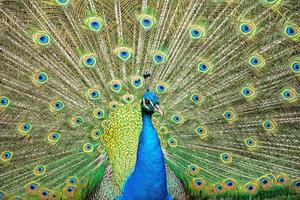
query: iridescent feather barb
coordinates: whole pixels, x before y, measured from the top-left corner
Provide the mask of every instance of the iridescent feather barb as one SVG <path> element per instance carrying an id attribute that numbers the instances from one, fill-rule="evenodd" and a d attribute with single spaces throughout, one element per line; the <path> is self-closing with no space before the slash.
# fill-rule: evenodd
<path id="1" fill-rule="evenodd" d="M 299 199 L 300 191 L 300 106 L 299 102 L 300 82 L 300 2 L 296 0 L 177 0 L 167 1 L 145 0 L 140 1 L 66 0 L 0 0 L 0 199 L 115 199 L 124 193 L 124 185 L 135 168 L 141 130 L 143 126 L 141 105 L 149 103 L 149 108 L 154 107 L 148 99 L 142 99 L 147 89 L 159 97 L 159 104 L 165 114 L 161 116 L 156 113 L 152 115 L 152 123 L 158 136 L 166 164 L 167 192 L 175 199 Z M 155 163 L 144 174 L 153 174 Z M 149 72 L 150 77 L 144 77 L 144 72 Z"/>

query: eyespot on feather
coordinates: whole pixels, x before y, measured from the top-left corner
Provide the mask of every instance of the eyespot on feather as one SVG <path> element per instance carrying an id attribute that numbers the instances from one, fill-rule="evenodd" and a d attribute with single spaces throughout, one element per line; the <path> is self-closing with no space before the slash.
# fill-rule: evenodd
<path id="1" fill-rule="evenodd" d="M 37 176 L 41 176 L 45 174 L 46 172 L 46 166 L 42 165 L 38 165 L 34 167 L 33 173 Z"/>
<path id="2" fill-rule="evenodd" d="M 19 133 L 21 136 L 25 136 L 29 134 L 29 133 L 32 129 L 32 128 L 31 124 L 27 122 L 22 122 L 24 123 L 19 123 L 18 128 L 17 128 Z"/>
<path id="3" fill-rule="evenodd" d="M 75 128 L 81 126 L 84 122 L 83 118 L 80 116 L 73 116 L 70 121 L 70 123 L 71 127 Z"/>
<path id="4" fill-rule="evenodd" d="M 5 96 L 1 96 L 0 99 L 0 111 L 3 110 L 4 110 L 8 107 L 10 107 L 8 106 L 12 103 L 11 102 L 9 98 Z"/>
<path id="5" fill-rule="evenodd" d="M 230 164 L 232 162 L 233 158 L 231 154 L 229 153 L 225 153 L 227 152 L 220 154 L 220 158 L 222 163 L 225 164 Z"/>
<path id="6" fill-rule="evenodd" d="M 13 152 L 6 150 L 5 152 L 4 150 L 1 154 L 1 158 L 0 156 L 2 162 L 6 163 L 10 162 L 13 158 Z"/>
<path id="7" fill-rule="evenodd" d="M 49 35 L 45 32 L 41 31 L 36 32 L 33 36 L 33 41 L 39 45 L 42 46 L 47 46 L 49 45 L 51 40 Z"/>
<path id="8" fill-rule="evenodd" d="M 138 17 L 139 22 L 141 26 L 144 30 L 148 30 L 152 28 L 153 28 L 156 23 L 156 18 L 153 16 L 145 14 L 140 14 Z"/>

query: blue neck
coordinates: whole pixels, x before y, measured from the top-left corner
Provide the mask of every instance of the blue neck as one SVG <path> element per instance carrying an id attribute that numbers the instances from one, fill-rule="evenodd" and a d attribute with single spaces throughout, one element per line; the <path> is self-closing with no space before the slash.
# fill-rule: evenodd
<path id="1" fill-rule="evenodd" d="M 166 175 L 165 163 L 159 139 L 151 120 L 151 115 L 144 113 L 142 115 L 143 120 L 143 124 L 141 133 L 139 139 L 136 164 L 134 170 L 127 180 L 124 186 L 123 190 L 123 194 L 118 200 L 137 200 L 166 200 L 168 197 Z"/>
<path id="2" fill-rule="evenodd" d="M 149 165 L 160 171 L 165 171 L 165 163 L 163 155 L 161 148 L 160 141 L 151 120 L 151 115 L 143 113 L 142 112 L 143 125 L 139 140 L 137 155 L 136 168 L 136 170 L 138 170 L 137 168 L 149 168 Z"/>

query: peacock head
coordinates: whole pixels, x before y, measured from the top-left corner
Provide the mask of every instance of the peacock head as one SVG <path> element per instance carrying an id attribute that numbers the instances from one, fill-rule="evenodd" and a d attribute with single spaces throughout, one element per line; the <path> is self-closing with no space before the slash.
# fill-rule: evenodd
<path id="1" fill-rule="evenodd" d="M 141 103 L 142 111 L 147 114 L 151 115 L 156 112 L 158 112 L 162 117 L 163 113 L 160 108 L 159 103 L 159 98 L 155 95 L 156 94 L 150 91 L 148 91 L 144 93 L 143 98 Z"/>

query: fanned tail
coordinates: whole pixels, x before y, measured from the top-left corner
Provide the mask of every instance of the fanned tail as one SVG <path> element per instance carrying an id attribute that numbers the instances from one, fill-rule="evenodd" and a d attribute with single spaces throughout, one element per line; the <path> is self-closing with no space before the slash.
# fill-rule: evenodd
<path id="1" fill-rule="evenodd" d="M 112 199 L 117 197 L 124 181 L 134 165 L 135 157 L 129 154 L 136 152 L 136 143 L 140 127 L 138 106 L 142 93 L 146 90 L 143 74 L 149 71 L 148 87 L 159 95 L 160 105 L 164 108 L 165 116 L 154 116 L 153 121 L 158 130 L 169 171 L 168 176 L 169 193 L 176 199 L 225 198 L 299 198 L 300 176 L 299 152 L 300 148 L 299 124 L 300 114 L 299 99 L 300 39 L 299 0 L 193 0 L 149 1 L 51 0 L 0 0 L 0 194 L 2 198 L 83 199 L 92 191 L 91 199 Z M 126 111 L 117 119 L 110 116 L 127 106 L 133 109 L 132 113 Z M 127 126 L 133 130 L 126 134 Z"/>

